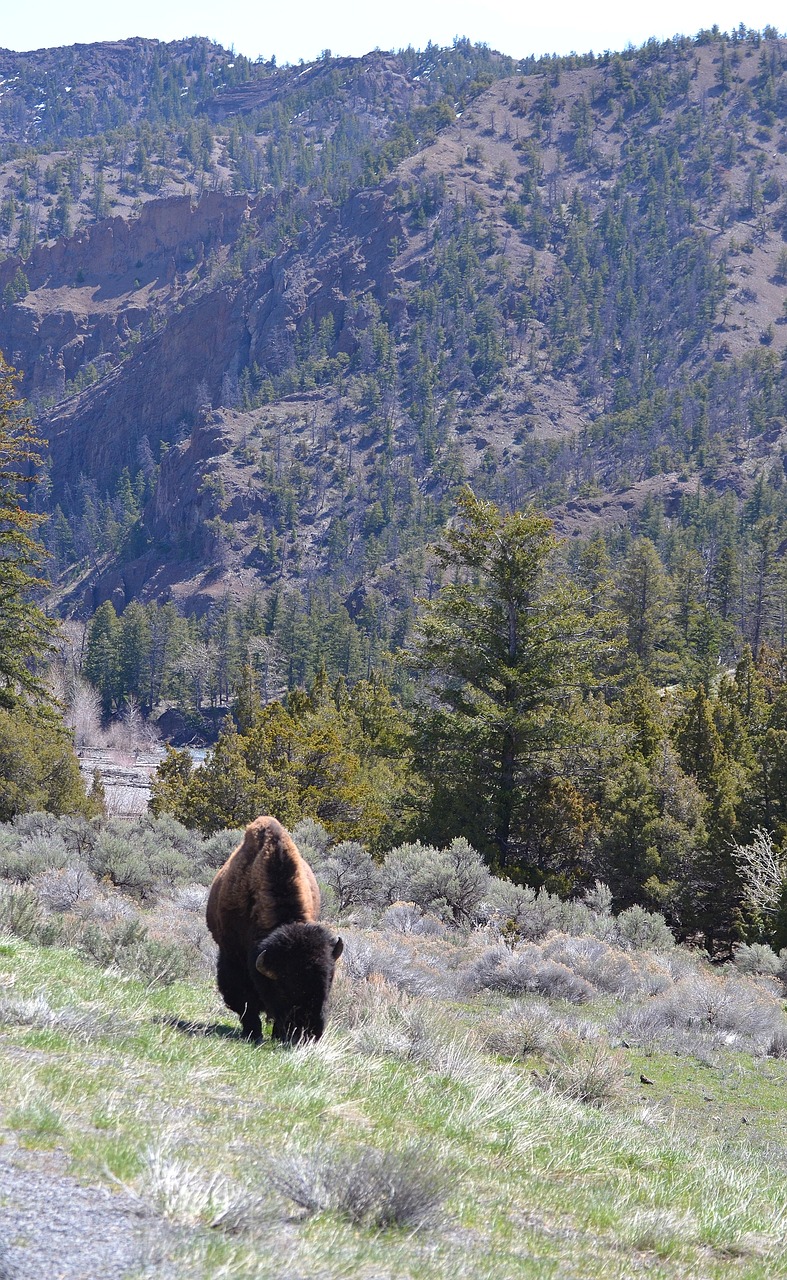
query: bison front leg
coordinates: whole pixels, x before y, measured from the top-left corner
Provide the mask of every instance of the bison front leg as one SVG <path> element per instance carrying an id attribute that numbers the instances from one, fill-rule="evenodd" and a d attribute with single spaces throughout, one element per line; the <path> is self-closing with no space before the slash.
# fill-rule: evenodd
<path id="1" fill-rule="evenodd" d="M 262 1027 L 259 1011 L 253 1010 L 247 1005 L 241 1015 L 241 1023 L 245 1038 L 256 1044 L 261 1043 L 262 1039 Z"/>
<path id="2" fill-rule="evenodd" d="M 217 984 L 225 1004 L 239 1015 L 244 1036 L 248 1039 L 256 1043 L 262 1040 L 262 1030 L 258 997 L 249 980 L 244 966 L 220 950 L 217 963 Z"/>

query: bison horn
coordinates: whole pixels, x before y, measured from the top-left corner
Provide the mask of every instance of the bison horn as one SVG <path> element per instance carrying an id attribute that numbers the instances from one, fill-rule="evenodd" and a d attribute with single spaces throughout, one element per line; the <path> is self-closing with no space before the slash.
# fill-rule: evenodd
<path id="1" fill-rule="evenodd" d="M 332 950 L 333 959 L 338 959 L 341 954 L 342 954 L 344 947 L 343 941 L 341 937 L 337 937 L 337 938 Z"/>
<path id="2" fill-rule="evenodd" d="M 269 968 L 265 964 L 265 951 L 262 951 L 258 956 L 256 962 L 256 970 L 262 975 L 274 981 L 277 975 Z"/>

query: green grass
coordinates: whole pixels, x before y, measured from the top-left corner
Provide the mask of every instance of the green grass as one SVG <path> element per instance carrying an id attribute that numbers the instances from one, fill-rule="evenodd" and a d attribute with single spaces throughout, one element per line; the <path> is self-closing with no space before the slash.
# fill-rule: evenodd
<path id="1" fill-rule="evenodd" d="M 63 1149 L 77 1177 L 124 1184 L 156 1212 L 182 1226 L 177 1266 L 183 1277 L 373 1276 L 526 1278 L 692 1277 L 758 1280 L 786 1274 L 787 1187 L 783 1116 L 787 1062 L 734 1053 L 719 1055 L 713 1066 L 668 1054 L 618 1050 L 624 1089 L 609 1107 L 592 1107 L 540 1087 L 532 1074 L 548 1067 L 534 1058 L 516 1065 L 468 1046 L 468 1030 L 489 1003 L 482 999 L 424 1010 L 438 1022 L 433 1043 L 416 1062 L 392 1055 L 336 1018 L 319 1046 L 293 1051 L 272 1046 L 253 1047 L 225 1034 L 189 1034 L 170 1020 L 233 1027 L 208 980 L 150 991 L 141 982 L 100 971 L 66 951 L 45 950 L 12 938 L 0 944 L 0 1002 L 13 1012 L 0 1023 L 0 1068 L 4 1080 L 0 1124 L 26 1146 Z M 399 1150 L 418 1143 L 446 1178 L 447 1195 L 439 1218 L 423 1231 L 356 1227 L 335 1212 L 304 1214 L 273 1191 L 268 1169 L 279 1151 L 342 1150 L 360 1145 Z"/>

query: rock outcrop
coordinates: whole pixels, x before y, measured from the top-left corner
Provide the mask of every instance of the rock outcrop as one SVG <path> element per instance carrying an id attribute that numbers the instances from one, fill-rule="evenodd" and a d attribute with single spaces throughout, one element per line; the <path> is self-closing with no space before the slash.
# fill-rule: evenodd
<path id="1" fill-rule="evenodd" d="M 196 205 L 185 199 L 145 204 L 141 217 L 130 223 L 114 218 L 53 247 L 37 249 L 27 267 L 30 295 L 0 313 L 0 347 L 23 375 L 23 391 L 40 405 L 40 422 L 49 442 L 55 497 L 80 474 L 94 479 L 101 490 L 111 486 L 124 466 L 135 467 L 139 442 L 145 435 L 156 450 L 190 433 L 201 404 L 219 405 L 227 377 L 235 384 L 240 371 L 251 364 L 274 376 L 291 361 L 298 329 L 309 318 L 317 327 L 326 316 L 333 316 L 338 350 L 353 351 L 357 338 L 346 317 L 347 299 L 373 292 L 381 302 L 396 287 L 389 246 L 406 238 L 401 220 L 381 191 L 355 196 L 341 215 L 327 205 L 314 207 L 312 223 L 298 241 L 242 276 L 226 261 L 244 221 L 262 225 L 271 214 L 270 201 L 208 195 Z M 64 398 L 64 389 L 90 367 L 97 380 Z M 0 286 L 12 278 L 18 265 L 13 258 L 0 265 Z M 194 282 L 182 282 L 179 269 L 190 263 Z M 212 252 L 218 265 L 212 276 L 205 266 Z M 65 281 L 85 277 L 70 289 Z M 46 397 L 57 402 L 47 409 Z"/>

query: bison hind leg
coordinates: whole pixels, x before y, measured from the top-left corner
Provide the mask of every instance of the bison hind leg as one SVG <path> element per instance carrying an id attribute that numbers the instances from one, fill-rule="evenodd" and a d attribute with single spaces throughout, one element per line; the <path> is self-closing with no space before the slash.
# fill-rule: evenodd
<path id="1" fill-rule="evenodd" d="M 256 993 L 249 982 L 244 968 L 220 949 L 217 964 L 217 985 L 225 1004 L 239 1016 L 245 1038 L 258 1044 L 262 1038 L 262 1030 L 259 1005 Z"/>

